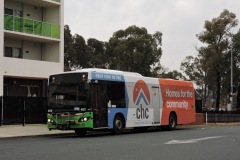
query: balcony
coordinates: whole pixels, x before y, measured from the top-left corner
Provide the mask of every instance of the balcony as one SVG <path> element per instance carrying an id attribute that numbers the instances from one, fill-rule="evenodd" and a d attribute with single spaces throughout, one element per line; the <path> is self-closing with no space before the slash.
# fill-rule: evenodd
<path id="1" fill-rule="evenodd" d="M 40 36 L 48 37 L 58 39 L 60 39 L 60 26 L 44 22 L 32 20 L 33 19 L 28 19 L 20 17 L 18 17 L 10 15 L 4 15 L 4 29 L 7 30 L 13 31 L 30 34 Z"/>
<path id="2" fill-rule="evenodd" d="M 14 76 L 12 75 L 19 77 L 45 77 L 47 78 L 50 74 L 55 73 L 63 72 L 63 64 L 59 62 L 38 61 L 34 60 L 22 59 L 5 57 L 4 56 L 3 61 L 2 68 L 1 68 L 4 72 L 6 76 Z"/>

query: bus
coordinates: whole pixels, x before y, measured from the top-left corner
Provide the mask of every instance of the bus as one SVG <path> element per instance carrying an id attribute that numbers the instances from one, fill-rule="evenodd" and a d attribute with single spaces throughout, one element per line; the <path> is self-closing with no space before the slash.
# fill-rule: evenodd
<path id="1" fill-rule="evenodd" d="M 171 130 L 175 129 L 177 125 L 195 123 L 195 99 L 193 83 L 189 81 L 184 81 L 169 79 L 145 77 L 138 73 L 104 69 L 89 68 L 79 70 L 50 75 L 48 82 L 48 103 L 47 124 L 48 130 L 74 130 L 77 135 L 84 136 L 88 131 L 102 129 L 110 130 L 114 134 L 121 134 L 124 128 L 132 128 L 139 130 L 146 129 L 150 127 L 166 127 Z"/>

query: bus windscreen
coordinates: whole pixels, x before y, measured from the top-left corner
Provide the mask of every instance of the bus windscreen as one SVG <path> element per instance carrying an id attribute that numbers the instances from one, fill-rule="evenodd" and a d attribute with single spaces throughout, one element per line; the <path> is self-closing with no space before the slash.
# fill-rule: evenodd
<path id="1" fill-rule="evenodd" d="M 59 110 L 67 112 L 84 112 L 88 110 L 89 110 L 87 106 L 88 92 L 88 88 L 87 90 L 86 84 L 82 79 L 84 74 L 77 74 L 69 75 L 65 74 L 67 75 L 55 75 L 51 76 L 49 81 L 48 96 L 48 103 L 49 109 L 51 109 L 55 112 Z"/>

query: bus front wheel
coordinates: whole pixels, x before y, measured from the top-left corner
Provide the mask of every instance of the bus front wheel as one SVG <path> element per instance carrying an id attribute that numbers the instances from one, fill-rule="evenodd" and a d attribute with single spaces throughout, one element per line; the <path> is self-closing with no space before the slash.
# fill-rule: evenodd
<path id="1" fill-rule="evenodd" d="M 120 115 L 116 115 L 113 122 L 113 129 L 110 131 L 114 134 L 117 135 L 122 133 L 122 130 L 124 125 L 122 117 Z"/>

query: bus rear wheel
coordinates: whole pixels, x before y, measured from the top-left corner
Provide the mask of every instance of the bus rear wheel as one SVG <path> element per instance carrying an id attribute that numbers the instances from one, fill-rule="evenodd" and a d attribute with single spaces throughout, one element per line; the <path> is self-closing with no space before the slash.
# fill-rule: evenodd
<path id="1" fill-rule="evenodd" d="M 85 136 L 87 132 L 87 130 L 85 129 L 76 129 L 75 132 L 78 136 Z"/>
<path id="2" fill-rule="evenodd" d="M 169 123 L 168 128 L 169 130 L 173 130 L 176 129 L 177 123 L 177 118 L 175 114 L 173 113 L 171 113 L 169 117 Z"/>
<path id="3" fill-rule="evenodd" d="M 124 125 L 122 117 L 120 115 L 116 115 L 113 122 L 113 129 L 111 131 L 113 134 L 118 135 L 122 133 L 122 130 Z"/>

